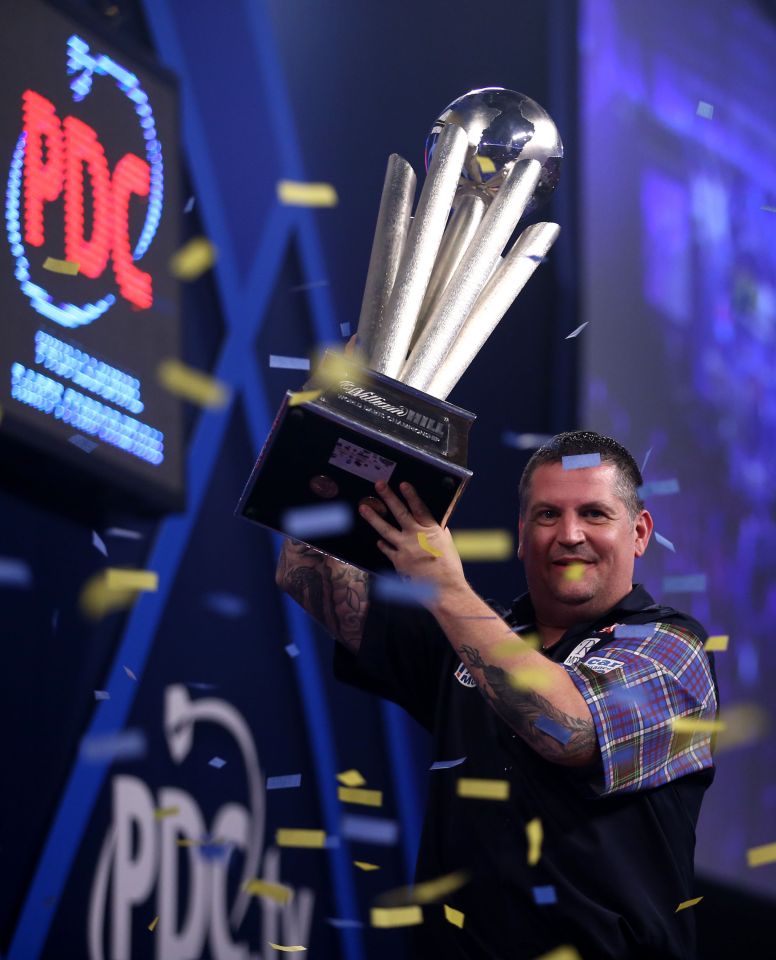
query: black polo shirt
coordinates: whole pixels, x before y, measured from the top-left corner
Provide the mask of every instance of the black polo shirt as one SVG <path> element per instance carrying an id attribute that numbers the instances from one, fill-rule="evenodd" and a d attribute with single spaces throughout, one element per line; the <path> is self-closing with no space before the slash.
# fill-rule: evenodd
<path id="1" fill-rule="evenodd" d="M 574 945 L 584 960 L 689 960 L 695 956 L 693 910 L 676 911 L 677 905 L 693 897 L 693 859 L 696 823 L 703 794 L 713 778 L 713 766 L 652 788 L 604 795 L 601 769 L 581 771 L 546 761 L 513 732 L 474 686 L 437 622 L 426 610 L 371 603 L 359 652 L 356 656 L 337 644 L 334 661 L 336 678 L 399 704 L 434 736 L 434 760 L 466 759 L 463 765 L 430 773 L 427 805 L 415 881 L 431 880 L 463 868 L 472 880 L 444 901 L 466 916 L 462 930 L 445 920 L 442 903 L 423 907 L 424 922 L 417 930 L 417 957 L 480 960 L 531 960 L 563 944 Z M 668 624 L 695 635 L 700 644 L 707 634 L 697 622 L 670 607 L 658 606 L 641 586 L 637 587 L 599 621 L 575 625 L 546 654 L 560 664 L 575 650 L 606 654 L 613 624 Z M 509 780 L 509 801 L 476 800 L 457 797 L 456 780 L 460 777 Z M 527 864 L 526 823 L 539 817 L 544 831 L 541 858 L 534 867 Z M 493 605 L 511 626 L 532 626 L 534 613 L 526 595 L 507 612 Z"/>

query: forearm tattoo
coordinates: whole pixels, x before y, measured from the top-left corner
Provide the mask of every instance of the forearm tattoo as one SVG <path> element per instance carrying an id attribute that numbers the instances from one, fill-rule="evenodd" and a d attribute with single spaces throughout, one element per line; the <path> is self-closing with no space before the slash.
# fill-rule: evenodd
<path id="1" fill-rule="evenodd" d="M 567 714 L 557 708 L 548 700 L 535 691 L 516 689 L 510 682 L 508 673 L 500 667 L 487 663 L 476 648 L 463 644 L 459 650 L 470 666 L 481 670 L 487 685 L 479 685 L 483 694 L 506 723 L 546 759 L 571 765 L 595 754 L 598 743 L 593 721 Z M 541 729 L 536 723 L 545 717 L 563 736 L 554 736 Z"/>
<path id="2" fill-rule="evenodd" d="M 276 584 L 286 592 L 340 642 L 353 652 L 357 651 L 361 642 L 368 605 L 368 574 L 296 541 L 286 540 L 281 551 L 276 576 Z"/>

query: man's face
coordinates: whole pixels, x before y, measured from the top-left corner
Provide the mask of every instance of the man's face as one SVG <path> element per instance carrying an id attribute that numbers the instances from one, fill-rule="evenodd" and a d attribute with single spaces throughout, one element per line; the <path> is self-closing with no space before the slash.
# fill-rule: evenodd
<path id="1" fill-rule="evenodd" d="M 635 557 L 644 554 L 652 529 L 652 519 L 646 510 L 633 521 L 616 490 L 617 467 L 611 462 L 596 467 L 565 470 L 560 462 L 540 465 L 531 478 L 528 503 L 520 523 L 520 544 L 518 555 L 524 562 L 529 589 L 539 620 L 548 625 L 565 626 L 601 615 L 631 590 Z"/>

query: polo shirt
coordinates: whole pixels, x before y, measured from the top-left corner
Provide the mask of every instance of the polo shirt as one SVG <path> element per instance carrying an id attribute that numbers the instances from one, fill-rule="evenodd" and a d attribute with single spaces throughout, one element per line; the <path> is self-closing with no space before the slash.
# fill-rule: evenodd
<path id="1" fill-rule="evenodd" d="M 416 956 L 425 960 L 530 960 L 563 945 L 574 946 L 583 960 L 689 960 L 695 956 L 693 910 L 676 908 L 692 897 L 695 828 L 703 795 L 714 776 L 709 733 L 674 731 L 674 717 L 713 719 L 717 713 L 717 695 L 711 659 L 702 648 L 707 633 L 694 619 L 658 603 L 638 585 L 599 620 L 574 625 L 545 655 L 563 665 L 591 709 L 600 748 L 601 759 L 585 770 L 546 761 L 516 734 L 485 700 L 433 616 L 424 609 L 370 602 L 362 642 L 356 655 L 336 644 L 334 664 L 336 678 L 399 704 L 433 735 L 434 761 L 465 759 L 460 765 L 431 772 L 416 874 L 416 884 L 463 870 L 469 882 L 437 903 L 423 906 L 423 923 L 417 927 Z M 508 800 L 472 799 L 457 795 L 458 777 L 508 781 Z M 524 634 L 533 629 L 534 612 L 527 594 L 506 610 L 490 603 L 507 627 Z M 539 819 L 543 835 L 539 860 L 529 864 L 527 824 Z M 464 915 L 462 928 L 446 920 L 445 904 Z"/>

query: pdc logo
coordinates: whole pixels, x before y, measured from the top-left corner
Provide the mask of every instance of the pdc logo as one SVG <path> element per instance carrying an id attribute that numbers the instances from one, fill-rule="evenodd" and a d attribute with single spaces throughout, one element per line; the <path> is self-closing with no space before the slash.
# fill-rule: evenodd
<path id="1" fill-rule="evenodd" d="M 6 194 L 6 222 L 11 253 L 15 259 L 15 277 L 37 313 L 70 329 L 89 324 L 109 310 L 119 296 L 138 310 L 153 306 L 153 278 L 138 265 L 154 239 L 161 217 L 163 198 L 163 159 L 151 104 L 137 77 L 104 54 L 91 53 L 85 41 L 73 34 L 67 42 L 67 68 L 73 100 L 77 104 L 89 95 L 96 77 L 114 82 L 132 107 L 145 145 L 145 158 L 127 151 L 111 169 L 97 131 L 74 115 L 60 116 L 48 97 L 30 88 L 22 93 L 22 130 L 13 152 Z M 62 242 L 59 237 L 46 236 L 45 206 L 62 200 L 64 212 L 64 259 L 77 264 L 80 275 L 104 284 L 99 296 L 87 303 L 60 302 L 46 290 L 43 277 L 33 276 L 26 250 Z M 139 237 L 133 241 L 129 234 L 129 208 L 133 197 L 148 198 L 145 218 Z M 91 228 L 86 227 L 87 191 L 91 216 Z"/>

